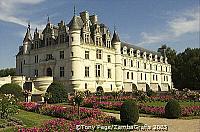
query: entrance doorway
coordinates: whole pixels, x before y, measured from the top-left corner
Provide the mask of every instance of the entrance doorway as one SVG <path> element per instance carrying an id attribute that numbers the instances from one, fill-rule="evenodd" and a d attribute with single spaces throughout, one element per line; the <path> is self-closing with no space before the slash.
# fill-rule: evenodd
<path id="1" fill-rule="evenodd" d="M 48 76 L 52 76 L 52 69 L 51 68 L 47 68 L 46 75 Z"/>

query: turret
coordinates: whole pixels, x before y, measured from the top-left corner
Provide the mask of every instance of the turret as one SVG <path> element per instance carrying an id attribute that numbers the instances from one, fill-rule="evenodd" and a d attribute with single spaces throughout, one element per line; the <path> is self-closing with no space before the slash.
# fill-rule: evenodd
<path id="1" fill-rule="evenodd" d="M 116 84 L 117 90 L 122 90 L 123 85 L 122 87 L 123 73 L 122 68 L 121 53 L 121 42 L 117 33 L 116 32 L 115 30 L 113 36 L 112 40 L 112 44 L 115 49 L 115 71 L 116 75 L 115 73 Z"/>
<path id="2" fill-rule="evenodd" d="M 115 49 L 117 54 L 121 54 L 121 42 L 117 33 L 116 32 L 115 30 L 113 36 L 111 43 L 112 41 L 112 44 Z"/>
<path id="3" fill-rule="evenodd" d="M 83 25 L 82 25 L 83 23 L 81 17 L 79 17 L 74 14 L 73 18 L 72 19 L 68 25 L 69 29 L 69 35 L 70 39 L 69 42 L 71 50 L 71 55 L 70 53 L 71 61 L 71 71 L 72 89 L 79 89 L 80 85 L 80 78 L 83 78 L 84 76 L 82 68 L 83 70 L 83 68 L 81 64 L 81 52 L 80 43 L 81 29 Z"/>
<path id="4" fill-rule="evenodd" d="M 23 54 L 28 54 L 30 49 L 31 49 L 32 37 L 31 38 L 30 28 L 30 24 L 28 24 L 27 32 L 26 32 L 23 42 Z"/>

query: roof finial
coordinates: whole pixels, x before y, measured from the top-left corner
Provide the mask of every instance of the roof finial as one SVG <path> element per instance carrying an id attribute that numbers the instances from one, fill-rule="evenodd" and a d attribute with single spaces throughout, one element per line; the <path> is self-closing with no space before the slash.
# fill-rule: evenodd
<path id="1" fill-rule="evenodd" d="M 47 16 L 47 23 L 50 23 L 50 19 L 48 13 Z"/>
<path id="2" fill-rule="evenodd" d="M 114 23 L 114 33 L 116 30 L 116 25 Z"/>
<path id="3" fill-rule="evenodd" d="M 30 30 L 30 19 L 28 22 L 28 30 Z"/>
<path id="4" fill-rule="evenodd" d="M 74 17 L 76 13 L 76 8 L 74 4 Z"/>

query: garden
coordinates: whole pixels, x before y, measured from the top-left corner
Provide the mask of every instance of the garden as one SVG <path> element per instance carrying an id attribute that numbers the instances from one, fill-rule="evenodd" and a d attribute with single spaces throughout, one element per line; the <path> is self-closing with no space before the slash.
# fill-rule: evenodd
<path id="1" fill-rule="evenodd" d="M 88 131 L 88 129 L 92 131 L 103 131 L 102 129 L 96 130 L 96 127 L 92 128 L 84 129 L 76 126 L 84 125 L 83 126 L 117 125 L 134 125 L 136 124 L 140 126 L 145 125 L 138 121 L 141 116 L 151 116 L 161 118 L 167 118 L 172 119 L 177 118 L 192 119 L 200 117 L 200 110 L 199 93 L 190 91 L 191 90 L 186 89 L 182 91 L 172 91 L 169 93 L 162 94 L 156 93 L 150 90 L 146 92 L 140 91 L 135 91 L 132 93 L 127 93 L 123 91 L 108 93 L 104 93 L 103 90 L 98 91 L 95 93 L 91 93 L 88 91 L 83 92 L 77 91 L 67 96 L 63 86 L 60 84 L 53 83 L 47 91 L 48 92 L 44 95 L 45 99 L 45 103 L 29 102 L 24 102 L 21 94 L 20 87 L 13 84 L 5 84 L 7 85 L 0 88 L 0 131 L 9 131 L 7 132 L 18 131 L 29 132 L 60 131 L 73 132 L 78 130 L 81 131 Z M 120 115 L 120 120 L 108 115 L 108 113 L 116 113 Z"/>

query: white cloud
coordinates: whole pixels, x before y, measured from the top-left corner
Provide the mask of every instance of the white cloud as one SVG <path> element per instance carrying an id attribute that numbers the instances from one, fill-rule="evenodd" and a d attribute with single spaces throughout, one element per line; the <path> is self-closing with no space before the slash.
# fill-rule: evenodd
<path id="1" fill-rule="evenodd" d="M 25 18 L 17 17 L 17 13 L 22 10 L 20 7 L 22 5 L 33 5 L 38 4 L 46 0 L 1 0 L 0 3 L 0 20 L 2 21 L 9 22 L 17 24 L 24 26 L 27 26 L 28 20 L 30 18 Z M 36 22 L 32 22 L 32 24 L 31 24 L 34 29 L 37 25 L 38 28 L 43 28 L 44 25 L 39 24 Z"/>
<path id="2" fill-rule="evenodd" d="M 152 34 L 144 32 L 141 33 L 142 38 L 142 42 L 138 43 L 138 45 L 143 45 L 147 44 L 160 43 L 163 41 L 169 40 L 173 40 L 178 38 L 185 34 L 191 33 L 200 32 L 200 24 L 199 26 L 200 20 L 200 7 L 199 7 L 192 10 L 186 10 L 185 12 L 178 14 L 172 19 L 168 21 L 167 22 L 167 28 L 164 33 L 162 32 L 161 32 L 158 34 Z"/>

